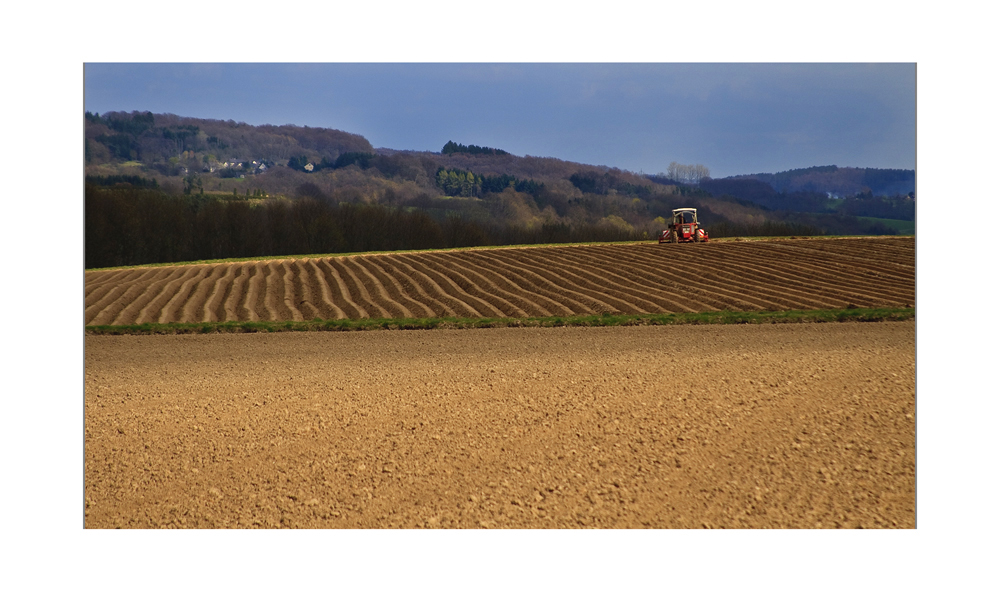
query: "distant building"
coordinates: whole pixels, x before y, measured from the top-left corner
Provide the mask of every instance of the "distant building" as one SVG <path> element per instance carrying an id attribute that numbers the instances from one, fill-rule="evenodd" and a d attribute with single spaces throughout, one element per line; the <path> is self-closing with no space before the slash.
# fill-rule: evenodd
<path id="1" fill-rule="evenodd" d="M 314 165 L 311 163 L 307 163 L 304 167 L 304 169 L 308 172 L 312 172 L 314 169 Z"/>

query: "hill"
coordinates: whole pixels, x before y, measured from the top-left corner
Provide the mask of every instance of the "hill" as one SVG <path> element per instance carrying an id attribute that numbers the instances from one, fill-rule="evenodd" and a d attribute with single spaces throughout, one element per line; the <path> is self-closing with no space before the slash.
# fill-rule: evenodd
<path id="1" fill-rule="evenodd" d="M 530 243 L 652 239 L 664 229 L 674 207 L 695 207 L 711 236 L 756 235 L 897 234 L 893 227 L 853 216 L 885 217 L 874 211 L 828 216 L 826 209 L 813 207 L 775 207 L 777 191 L 770 187 L 765 200 L 742 197 L 740 191 L 718 190 L 708 181 L 702 186 L 671 183 L 615 168 L 582 164 L 546 157 L 512 155 L 501 148 L 449 142 L 437 153 L 375 148 L 364 137 L 344 131 L 288 125 L 260 125 L 141 112 L 85 114 L 87 267 L 218 258 L 332 252 Z M 355 227 L 369 228 L 361 237 Z"/>
<path id="2" fill-rule="evenodd" d="M 915 170 L 842 167 L 831 165 L 789 170 L 777 173 L 763 173 L 733 176 L 726 179 L 751 179 L 766 183 L 778 192 L 797 192 L 801 191 L 827 193 L 836 197 L 844 197 L 860 193 L 870 193 L 876 196 L 907 195 L 915 191 Z"/>

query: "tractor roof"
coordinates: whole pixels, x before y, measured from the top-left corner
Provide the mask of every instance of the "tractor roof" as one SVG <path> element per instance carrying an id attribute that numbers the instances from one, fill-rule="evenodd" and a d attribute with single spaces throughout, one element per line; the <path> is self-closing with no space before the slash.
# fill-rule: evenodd
<path id="1" fill-rule="evenodd" d="M 671 212 L 675 214 L 679 212 L 697 212 L 696 208 L 680 208 L 676 209 L 673 209 Z"/>

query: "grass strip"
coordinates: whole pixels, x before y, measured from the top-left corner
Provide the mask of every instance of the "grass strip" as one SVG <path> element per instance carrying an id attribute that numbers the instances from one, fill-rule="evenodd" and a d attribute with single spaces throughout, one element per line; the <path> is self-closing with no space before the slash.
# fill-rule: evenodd
<path id="1" fill-rule="evenodd" d="M 915 308 L 850 308 L 846 309 L 767 311 L 729 311 L 694 313 L 627 315 L 593 315 L 558 317 L 514 318 L 403 318 L 284 321 L 182 323 L 126 325 L 101 325 L 85 326 L 86 334 L 101 335 L 190 334 L 332 331 L 401 330 L 456 329 L 518 327 L 608 326 L 728 324 L 759 324 L 902 321 L 915 319 Z"/>

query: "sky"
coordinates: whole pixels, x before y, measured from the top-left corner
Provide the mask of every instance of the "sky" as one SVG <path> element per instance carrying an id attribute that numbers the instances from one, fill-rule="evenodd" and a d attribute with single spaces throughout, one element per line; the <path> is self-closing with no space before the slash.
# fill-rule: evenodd
<path id="1" fill-rule="evenodd" d="M 339 129 L 364 136 L 374 147 L 438 152 L 447 141 L 499 148 L 517 155 L 541 156 L 653 174 L 666 171 L 670 162 L 705 165 L 713 178 L 824 165 L 914 169 L 916 157 L 916 63 L 115 63 L 98 62 L 84 64 L 84 109 L 98 113 L 136 110 L 259 124 L 290 124 Z"/>

